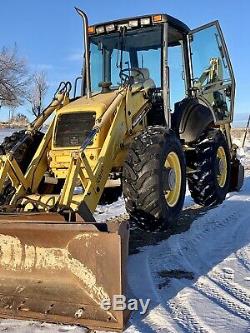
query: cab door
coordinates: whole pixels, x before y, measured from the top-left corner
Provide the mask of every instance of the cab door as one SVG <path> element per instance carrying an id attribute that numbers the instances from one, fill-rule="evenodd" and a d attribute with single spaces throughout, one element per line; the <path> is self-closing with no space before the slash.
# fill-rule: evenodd
<path id="1" fill-rule="evenodd" d="M 191 77 L 191 87 L 193 94 L 212 109 L 215 123 L 220 124 L 231 122 L 233 118 L 235 91 L 235 81 L 232 67 L 225 41 L 218 20 L 191 31 L 188 36 L 188 41 Z"/>

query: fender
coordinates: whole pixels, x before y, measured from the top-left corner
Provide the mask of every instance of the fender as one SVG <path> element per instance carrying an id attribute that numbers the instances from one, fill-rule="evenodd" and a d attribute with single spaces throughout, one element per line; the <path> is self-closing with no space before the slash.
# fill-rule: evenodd
<path id="1" fill-rule="evenodd" d="M 198 99 L 191 98 L 187 98 L 175 104 L 175 110 L 172 116 L 172 128 L 180 138 L 180 139 L 185 141 L 185 143 L 191 143 L 197 140 L 207 127 L 214 125 L 214 116 L 211 110 L 206 106 L 200 103 Z"/>

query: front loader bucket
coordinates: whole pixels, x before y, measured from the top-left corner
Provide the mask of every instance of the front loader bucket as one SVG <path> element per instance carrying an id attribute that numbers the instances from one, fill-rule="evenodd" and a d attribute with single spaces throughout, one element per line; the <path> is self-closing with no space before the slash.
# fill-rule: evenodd
<path id="1" fill-rule="evenodd" d="M 113 295 L 126 295 L 125 266 L 127 257 L 129 230 L 127 222 L 111 222 L 107 224 L 83 223 L 74 222 L 66 223 L 58 214 L 36 214 L 0 214 L 0 318 L 30 319 L 48 322 L 82 325 L 91 329 L 114 330 L 122 330 L 129 314 L 122 311 L 116 311 L 112 309 L 102 309 L 101 304 L 104 299 L 112 299 Z"/>

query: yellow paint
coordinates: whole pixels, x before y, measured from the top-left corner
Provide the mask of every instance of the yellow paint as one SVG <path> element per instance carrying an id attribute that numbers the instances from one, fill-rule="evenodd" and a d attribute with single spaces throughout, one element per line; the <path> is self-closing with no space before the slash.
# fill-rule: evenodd
<path id="1" fill-rule="evenodd" d="M 178 157 L 176 153 L 174 152 L 170 152 L 167 156 L 165 163 L 165 167 L 168 168 L 172 169 L 172 170 L 175 174 L 175 183 L 173 189 L 169 190 L 165 195 L 165 196 L 167 203 L 170 207 L 174 207 L 177 203 L 179 199 L 180 195 L 181 187 L 181 183 L 182 175 L 180 162 Z"/>
<path id="2" fill-rule="evenodd" d="M 220 146 L 217 151 L 217 157 L 219 166 L 220 166 L 218 171 L 217 178 L 218 183 L 221 188 L 223 188 L 225 185 L 227 178 L 227 172 L 228 174 L 227 165 L 227 159 L 225 151 L 223 147 L 221 146 Z"/>
<path id="3" fill-rule="evenodd" d="M 127 149 L 134 136 L 146 126 L 145 120 L 133 127 L 133 118 L 138 115 L 148 102 L 144 90 L 139 90 L 133 94 L 128 87 L 108 93 L 94 95 L 89 99 L 83 97 L 69 103 L 65 103 L 60 109 L 56 110 L 55 117 L 38 148 L 30 165 L 25 175 L 18 168 L 14 160 L 11 162 L 7 159 L 2 170 L 3 180 L 0 179 L 0 190 L 8 174 L 17 191 L 11 201 L 14 206 L 19 198 L 28 197 L 32 197 L 38 193 L 40 184 L 46 171 L 52 171 L 55 177 L 59 179 L 65 179 L 64 185 L 61 190 L 59 199 L 57 193 L 53 193 L 53 186 L 49 188 L 50 197 L 59 200 L 59 206 L 67 207 L 77 211 L 80 202 L 78 199 L 85 202 L 92 213 L 95 210 L 101 196 L 112 171 L 121 170 L 127 154 Z M 80 147 L 55 147 L 53 143 L 56 131 L 58 117 L 64 113 L 93 112 L 96 114 L 95 127 L 98 130 L 92 142 L 83 152 Z M 76 197 L 73 193 L 75 187 L 82 185 L 85 191 L 82 195 Z M 43 193 L 37 198 L 39 207 L 39 201 L 44 202 L 48 200 L 48 194 Z M 53 204 L 51 199 L 48 204 Z M 32 205 L 26 207 L 32 208 Z"/>

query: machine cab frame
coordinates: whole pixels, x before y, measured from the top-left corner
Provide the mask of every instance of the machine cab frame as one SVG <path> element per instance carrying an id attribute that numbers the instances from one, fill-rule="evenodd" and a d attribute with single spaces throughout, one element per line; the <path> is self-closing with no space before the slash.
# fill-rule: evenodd
<path id="1" fill-rule="evenodd" d="M 196 97 L 211 110 L 214 118 L 214 123 L 218 125 L 231 122 L 233 119 L 235 92 L 235 80 L 232 66 L 226 44 L 220 25 L 218 21 L 214 21 L 193 30 L 189 32 L 188 37 L 189 66 L 191 81 L 191 87 L 192 95 Z"/>
<path id="2" fill-rule="evenodd" d="M 117 89 L 119 85 L 125 84 L 119 74 L 127 72 L 127 77 L 134 77 L 136 83 L 143 80 L 151 83 L 157 93 L 162 99 L 162 104 L 166 125 L 170 128 L 172 108 L 170 100 L 170 91 L 174 89 L 169 86 L 174 69 L 169 62 L 169 49 L 179 45 L 182 50 L 182 76 L 184 89 L 182 98 L 191 97 L 197 98 L 200 103 L 208 107 L 212 113 L 215 125 L 231 122 L 233 116 L 235 89 L 235 80 L 225 41 L 218 21 L 212 22 L 191 31 L 183 22 L 165 14 L 157 14 L 125 19 L 89 26 L 88 31 L 89 55 L 90 60 L 89 64 L 84 64 L 85 68 L 89 66 L 89 70 L 91 79 L 90 88 L 91 93 L 107 92 L 111 89 Z M 204 43 L 204 34 L 209 37 L 208 52 L 202 55 L 207 48 L 199 43 L 199 39 Z M 145 66 L 145 59 L 150 58 L 150 52 L 152 63 Z M 82 90 L 85 95 L 86 87 L 86 74 Z M 178 103 L 181 100 L 173 100 Z"/>

